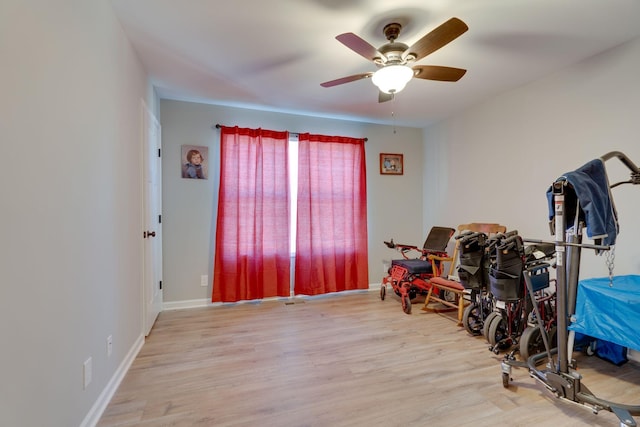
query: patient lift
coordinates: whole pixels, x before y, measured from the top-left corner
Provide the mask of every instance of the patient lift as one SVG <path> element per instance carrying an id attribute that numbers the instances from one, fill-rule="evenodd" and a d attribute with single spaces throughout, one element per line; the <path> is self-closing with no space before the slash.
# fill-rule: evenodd
<path id="1" fill-rule="evenodd" d="M 558 178 L 552 185 L 548 193 L 552 231 L 555 235 L 557 294 L 557 348 L 552 348 L 541 321 L 538 325 L 544 342 L 545 352 L 532 355 L 523 363 L 507 358 L 502 362 L 503 386 L 508 387 L 512 366 L 529 368 L 530 376 L 540 382 L 558 398 L 590 407 L 595 414 L 601 410 L 610 411 L 618 417 L 621 426 L 637 426 L 632 415 L 640 415 L 640 406 L 618 403 L 596 397 L 581 381 L 582 377 L 578 372 L 571 359 L 573 348 L 574 331 L 569 331 L 575 318 L 581 250 L 585 248 L 595 250 L 599 253 L 613 250 L 617 233 L 617 214 L 610 198 L 610 189 L 625 183 L 640 184 L 640 169 L 622 153 L 614 151 L 588 163 L 574 173 L 578 174 L 572 182 L 565 176 Z M 630 180 L 610 185 L 604 167 L 604 162 L 615 157 L 631 170 Z M 582 231 L 586 228 L 587 236 L 593 239 L 595 244 L 582 244 Z M 609 262 L 609 286 L 614 287 L 616 280 L 613 276 L 613 264 Z M 525 281 L 531 295 L 532 287 L 531 279 L 525 275 Z M 542 243 L 538 240 L 524 239 L 529 242 Z M 544 368 L 538 368 L 545 361 Z M 536 303 L 532 307 L 537 310 Z M 539 320 L 540 314 L 536 313 Z"/>

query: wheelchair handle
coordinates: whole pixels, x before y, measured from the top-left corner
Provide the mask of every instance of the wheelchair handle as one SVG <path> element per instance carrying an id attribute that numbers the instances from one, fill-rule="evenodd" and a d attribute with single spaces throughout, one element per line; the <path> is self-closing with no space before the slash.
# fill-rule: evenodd
<path id="1" fill-rule="evenodd" d="M 497 241 L 509 238 L 510 237 L 518 235 L 518 231 L 516 230 L 512 230 L 505 233 L 497 233 L 489 238 L 490 241 Z"/>
<path id="2" fill-rule="evenodd" d="M 505 233 L 497 233 L 488 238 L 487 242 L 486 247 L 489 251 L 493 251 L 498 245 L 503 240 L 513 236 L 517 235 L 517 230 L 513 230 Z"/>
<path id="3" fill-rule="evenodd" d="M 514 244 L 519 246 L 521 244 L 521 240 L 520 236 L 516 234 L 501 241 L 499 246 L 498 244 L 497 248 L 498 250 L 502 250 L 507 249 L 511 247 L 513 247 Z"/>
<path id="4" fill-rule="evenodd" d="M 393 242 L 392 238 L 391 241 L 387 242 L 388 241 L 383 241 L 383 242 L 387 247 L 392 249 L 396 249 L 402 252 L 406 252 L 410 250 L 419 250 L 417 246 L 413 245 L 397 244 Z"/>
<path id="5" fill-rule="evenodd" d="M 474 233 L 471 231 L 465 231 L 455 236 L 456 241 L 457 240 L 466 237 L 467 237 Z"/>
<path id="6" fill-rule="evenodd" d="M 455 237 L 456 240 L 463 239 L 469 239 L 481 236 L 482 235 L 485 233 L 479 232 L 466 231 L 466 232 L 460 234 Z"/>

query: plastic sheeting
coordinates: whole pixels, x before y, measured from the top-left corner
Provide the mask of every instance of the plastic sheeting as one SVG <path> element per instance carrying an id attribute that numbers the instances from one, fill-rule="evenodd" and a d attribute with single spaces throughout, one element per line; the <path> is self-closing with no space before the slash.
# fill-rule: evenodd
<path id="1" fill-rule="evenodd" d="M 600 278 L 584 279 L 579 282 L 576 305 L 575 321 L 570 325 L 569 329 L 586 335 L 640 351 L 640 275 L 614 276 L 612 287 L 608 277 Z"/>

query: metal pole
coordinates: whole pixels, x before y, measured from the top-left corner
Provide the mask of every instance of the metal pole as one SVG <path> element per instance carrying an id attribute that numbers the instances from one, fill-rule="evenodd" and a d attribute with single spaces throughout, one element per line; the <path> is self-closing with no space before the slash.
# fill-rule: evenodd
<path id="1" fill-rule="evenodd" d="M 560 373 L 568 373 L 568 349 L 567 345 L 568 341 L 567 326 L 567 274 L 566 263 L 565 240 L 566 220 L 564 214 L 565 205 L 564 192 L 564 182 L 554 182 L 553 187 L 555 224 L 556 256 L 557 269 L 556 271 L 557 317 L 558 329 L 557 327 L 558 368 Z"/>
<path id="2" fill-rule="evenodd" d="M 582 230 L 584 226 L 584 222 L 579 222 L 577 229 L 572 233 L 567 236 L 568 249 L 567 264 L 567 305 L 568 309 L 567 316 L 570 319 L 575 313 L 578 286 L 580 271 L 581 255 L 582 249 L 587 246 L 582 244 L 582 240 L 583 234 Z M 607 249 L 608 251 L 608 246 L 602 246 Z M 569 349 L 570 353 L 573 349 Z M 595 246 L 600 246 L 602 245 L 592 245 Z"/>

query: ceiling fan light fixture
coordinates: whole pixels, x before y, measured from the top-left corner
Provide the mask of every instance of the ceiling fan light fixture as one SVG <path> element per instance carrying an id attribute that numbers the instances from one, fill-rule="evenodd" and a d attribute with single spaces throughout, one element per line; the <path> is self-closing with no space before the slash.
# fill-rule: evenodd
<path id="1" fill-rule="evenodd" d="M 372 77 L 372 82 L 383 92 L 389 94 L 400 92 L 412 78 L 414 74 L 414 72 L 412 68 L 406 65 L 397 64 L 395 65 L 388 65 L 376 71 Z"/>

